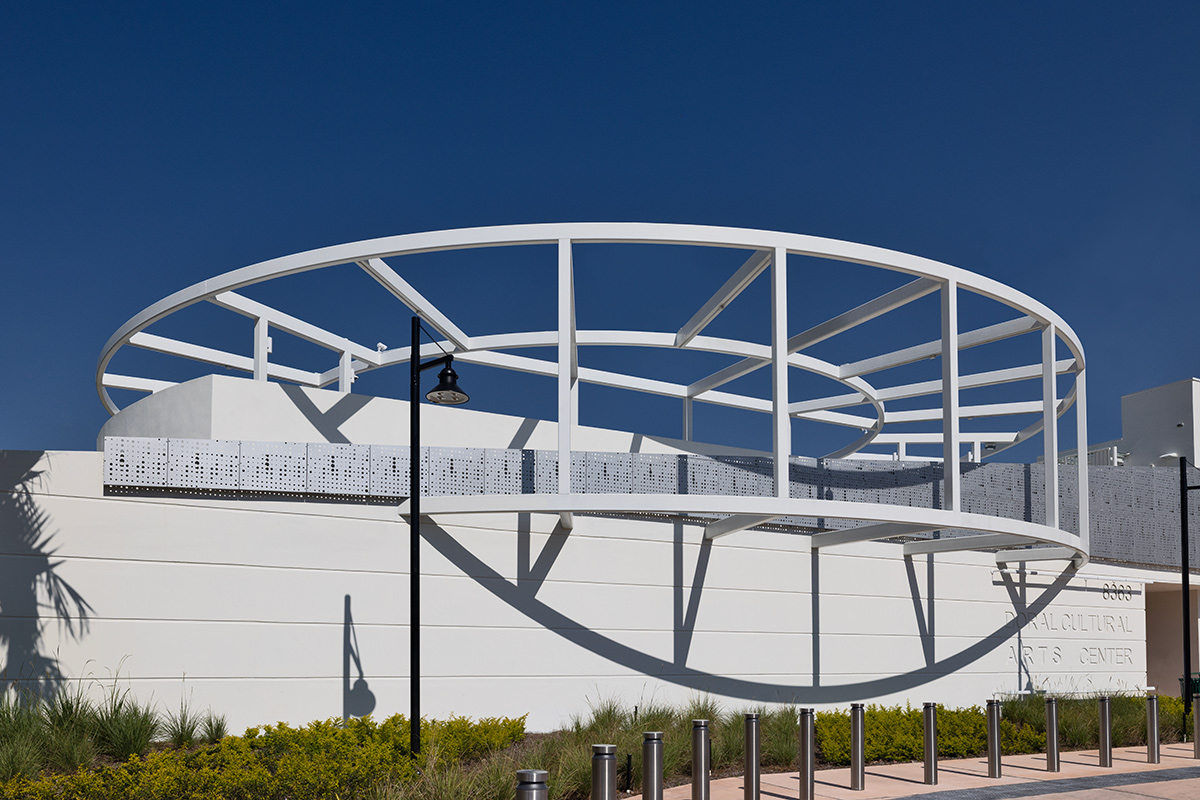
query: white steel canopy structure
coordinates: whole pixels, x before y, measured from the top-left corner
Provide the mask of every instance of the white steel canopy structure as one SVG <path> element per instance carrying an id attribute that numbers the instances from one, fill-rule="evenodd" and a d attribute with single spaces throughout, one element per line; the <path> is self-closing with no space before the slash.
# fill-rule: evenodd
<path id="1" fill-rule="evenodd" d="M 1078 531 L 1063 530 L 1059 521 L 1058 419 L 1074 405 L 1077 451 L 1086 452 L 1085 362 L 1082 345 L 1066 322 L 1039 301 L 987 277 L 925 258 L 871 246 L 797 234 L 711 226 L 635 223 L 559 223 L 489 227 L 408 234 L 323 248 L 255 264 L 192 285 L 150 306 L 125 323 L 104 346 L 96 373 L 97 391 L 110 414 L 118 411 L 109 388 L 154 392 L 174 384 L 157 378 L 109 373 L 111 359 L 126 345 L 251 373 L 256 380 L 274 379 L 350 392 L 356 375 L 409 361 L 408 349 L 388 351 L 366 345 L 239 294 L 239 290 L 276 278 L 338 265 L 355 264 L 445 339 L 427 347 L 429 356 L 448 351 L 456 360 L 544 376 L 556 381 L 558 429 L 558 492 L 546 494 L 445 496 L 425 498 L 422 513 L 540 512 L 558 514 L 569 528 L 574 513 L 709 514 L 720 518 L 707 526 L 706 538 L 723 536 L 782 517 L 811 517 L 859 521 L 856 527 L 812 534 L 813 549 L 878 539 L 906 540 L 905 555 L 971 549 L 997 550 L 998 562 L 1069 559 L 1081 567 L 1088 555 L 1087 469 L 1078 469 Z M 582 382 L 679 399 L 682 407 L 684 440 L 693 438 L 692 404 L 700 402 L 771 415 L 774 490 L 767 497 L 580 493 L 571 478 L 572 428 L 578 425 L 578 389 Z M 887 445 L 904 461 L 910 446 L 938 444 L 945 465 L 979 460 L 1042 433 L 1044 442 L 1045 520 L 1017 520 L 964 511 L 959 469 L 944 469 L 941 508 L 930 509 L 788 496 L 793 419 L 861 430 L 859 438 L 825 457 L 842 458 L 865 454 L 868 447 Z M 581 329 L 576 326 L 574 246 L 587 244 L 683 245 L 746 251 L 744 261 L 699 309 L 679 309 L 678 328 L 657 331 Z M 515 245 L 557 246 L 557 329 L 496 334 L 463 330 L 401 275 L 403 255 Z M 909 275 L 911 280 L 864 303 L 810 320 L 788 309 L 788 255 L 848 262 Z M 932 294 L 940 297 L 940 338 L 895 350 L 890 339 L 880 338 L 872 355 L 840 363 L 805 351 Z M 715 353 L 730 359 L 727 366 L 684 383 L 580 366 L 579 349 L 590 345 Z M 205 301 L 255 320 L 252 352 L 239 354 L 152 334 L 147 328 L 178 310 Z M 704 331 L 738 295 L 759 278 L 769 282 L 770 339 L 763 342 L 707 336 Z M 959 351 L 1023 335 L 1039 334 L 1041 359 L 1033 363 L 960 373 Z M 281 330 L 332 351 L 329 368 L 319 373 L 270 361 L 269 330 Z M 1005 321 L 963 331 L 959 321 L 959 298 L 963 291 L 984 297 L 1011 311 Z M 788 374 L 794 368 L 841 384 L 845 391 L 827 396 L 790 396 Z M 770 396 L 731 392 L 721 387 L 762 368 L 772 371 Z M 940 358 L 940 380 L 890 381 L 894 368 Z M 555 361 L 517 354 L 526 348 L 555 348 Z M 996 392 L 987 402 L 961 403 L 965 390 Z M 963 419 L 995 421 L 985 432 L 964 430 Z M 1028 399 L 1012 400 L 1012 384 L 1038 387 Z M 911 423 L 940 423 L 940 430 L 910 431 Z M 965 531 L 971 534 L 927 539 L 935 530 Z M 1058 358 L 1059 342 L 1065 345 L 1067 358 Z M 1062 392 L 1060 375 L 1071 384 Z"/>

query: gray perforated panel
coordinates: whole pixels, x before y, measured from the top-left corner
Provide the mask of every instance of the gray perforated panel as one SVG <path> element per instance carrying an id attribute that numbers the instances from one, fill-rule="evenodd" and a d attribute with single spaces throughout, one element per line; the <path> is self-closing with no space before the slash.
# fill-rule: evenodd
<path id="1" fill-rule="evenodd" d="M 485 486 L 484 479 L 485 451 L 481 448 L 428 448 L 429 466 L 427 473 L 430 477 L 430 494 L 441 495 L 483 495 Z"/>
<path id="2" fill-rule="evenodd" d="M 104 441 L 104 481 L 106 485 L 121 486 L 166 486 L 168 478 L 168 440 L 164 438 L 106 437 Z"/>
<path id="3" fill-rule="evenodd" d="M 500 449 L 487 449 L 485 453 L 484 476 L 484 493 L 489 494 L 520 494 L 533 492 L 533 466 L 532 451 Z M 526 452 L 531 456 L 526 464 Z"/>
<path id="4" fill-rule="evenodd" d="M 274 442 L 251 442 L 243 441 L 241 445 L 240 472 L 240 486 L 241 490 L 292 493 L 304 493 L 307 489 L 307 463 L 306 445 L 302 443 Z"/>
<path id="5" fill-rule="evenodd" d="M 685 457 L 669 454 L 632 454 L 632 493 L 655 494 L 673 494 L 680 493 L 680 463 L 685 461 Z"/>
<path id="6" fill-rule="evenodd" d="M 371 469 L 370 447 L 366 445 L 313 443 L 307 446 L 307 492 L 314 493 L 364 496 L 370 494 L 370 475 Z"/>
<path id="7" fill-rule="evenodd" d="M 409 448 L 397 446 L 370 445 L 370 482 L 369 495 L 377 497 L 407 497 L 410 491 L 409 482 Z"/>
<path id="8" fill-rule="evenodd" d="M 543 450 L 532 451 L 534 455 L 534 482 L 535 493 L 544 494 L 558 494 L 559 483 L 558 470 L 558 456 L 557 451 Z"/>
<path id="9" fill-rule="evenodd" d="M 585 491 L 589 493 L 614 494 L 629 494 L 633 492 L 633 455 L 626 453 L 586 452 L 585 456 L 586 484 L 575 491 Z"/>
<path id="10" fill-rule="evenodd" d="M 169 458 L 168 485 L 172 488 L 237 490 L 239 486 L 239 458 L 240 442 L 235 440 L 170 439 L 168 448 Z"/>

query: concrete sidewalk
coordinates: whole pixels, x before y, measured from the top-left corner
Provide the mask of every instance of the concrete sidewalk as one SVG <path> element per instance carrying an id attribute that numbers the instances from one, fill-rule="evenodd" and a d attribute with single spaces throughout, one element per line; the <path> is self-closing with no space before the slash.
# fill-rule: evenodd
<path id="1" fill-rule="evenodd" d="M 1193 746 L 1188 743 L 1163 745 L 1161 764 L 1147 764 L 1145 747 L 1113 749 L 1113 768 L 1100 768 L 1098 751 L 1078 751 L 1062 753 L 1060 773 L 1047 773 L 1044 754 L 1005 756 L 1001 779 L 988 779 L 986 758 L 940 761 L 937 786 L 924 785 L 922 763 L 868 766 L 864 791 L 851 791 L 848 768 L 821 770 L 816 773 L 816 797 L 840 800 L 892 800 L 896 798 L 920 797 L 924 800 L 1003 800 L 1007 798 L 1053 797 L 1057 800 L 1115 800 L 1119 798 L 1159 798 L 1163 800 L 1200 800 L 1200 761 L 1193 758 Z M 799 793 L 798 774 L 794 772 L 762 775 L 761 800 L 795 800 Z M 711 781 L 711 800 L 744 800 L 744 791 L 741 776 Z M 690 800 L 691 784 L 665 789 L 664 800 Z"/>

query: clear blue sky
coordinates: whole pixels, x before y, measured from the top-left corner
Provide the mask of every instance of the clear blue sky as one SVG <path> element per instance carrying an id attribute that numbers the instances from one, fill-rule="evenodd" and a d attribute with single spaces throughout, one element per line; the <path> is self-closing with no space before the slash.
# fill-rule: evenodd
<path id="1" fill-rule="evenodd" d="M 937 259 L 999 279 L 1044 301 L 1075 327 L 1089 355 L 1092 440 L 1119 436 L 1119 395 L 1199 374 L 1200 2 L 652 4 L 448 4 L 66 3 L 41 1 L 4 3 L 0 11 L 0 256 L 3 274 L 0 314 L 5 356 L 0 404 L 0 449 L 89 449 L 106 415 L 93 389 L 96 358 L 108 335 L 144 306 L 198 280 L 260 260 L 329 244 L 413 231 L 507 223 L 585 220 L 686 222 L 784 230 L 870 243 Z M 697 264 L 694 286 L 685 271 L 618 270 L 584 279 L 597 315 L 635 278 L 643 282 L 639 310 L 674 309 L 658 329 L 674 330 L 719 282 L 716 265 Z M 313 280 L 270 299 L 333 327 L 344 324 L 368 342 L 403 343 L 407 316 L 385 303 L 364 305 Z M 446 300 L 469 333 L 504 327 L 517 311 L 490 301 L 535 278 L 510 260 L 502 273 L 410 274 L 417 287 L 484 298 Z M 601 395 L 583 409 L 585 423 L 638 427 L 641 413 Z M 484 407 L 521 410 L 490 375 L 472 377 Z M 391 393 L 404 383 L 399 375 L 367 385 L 372 392 Z M 829 314 L 813 301 L 812 322 Z"/>

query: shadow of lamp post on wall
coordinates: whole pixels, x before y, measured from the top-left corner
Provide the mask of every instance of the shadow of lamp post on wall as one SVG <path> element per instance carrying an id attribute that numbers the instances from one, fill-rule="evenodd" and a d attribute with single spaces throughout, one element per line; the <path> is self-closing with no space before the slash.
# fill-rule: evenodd
<path id="1" fill-rule="evenodd" d="M 470 399 L 457 385 L 457 376 L 452 367 L 453 355 L 446 354 L 424 363 L 420 359 L 420 337 L 422 328 L 420 316 L 413 316 L 410 359 L 410 526 L 410 748 L 414 755 L 420 752 L 420 547 L 420 382 L 421 372 L 439 366 L 443 367 L 438 375 L 439 384 L 424 396 L 431 402 L 442 405 L 462 405 Z"/>

